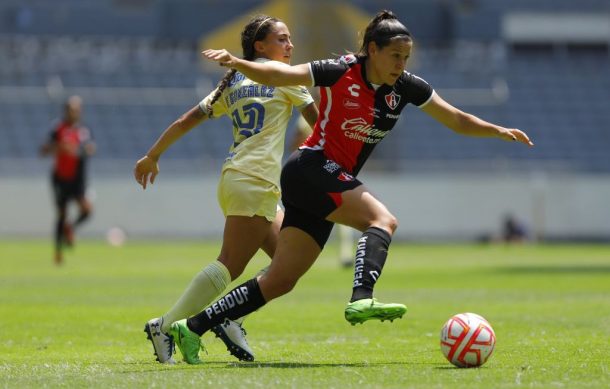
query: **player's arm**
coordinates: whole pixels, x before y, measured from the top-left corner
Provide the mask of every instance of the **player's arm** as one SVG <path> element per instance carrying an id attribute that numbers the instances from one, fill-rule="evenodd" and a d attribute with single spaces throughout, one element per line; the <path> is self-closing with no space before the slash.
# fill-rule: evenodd
<path id="1" fill-rule="evenodd" d="M 57 131 L 52 131 L 48 139 L 45 143 L 40 146 L 39 152 L 41 156 L 45 156 L 54 155 L 60 152 L 74 154 L 77 152 L 75 147 L 70 148 L 68 143 L 64 142 L 59 142 L 58 135 Z"/>
<path id="2" fill-rule="evenodd" d="M 40 156 L 46 156 L 51 155 L 55 153 L 57 149 L 57 144 L 56 142 L 52 140 L 48 140 L 47 142 L 43 143 L 40 147 L 39 152 Z"/>
<path id="3" fill-rule="evenodd" d="M 311 103 L 304 108 L 301 112 L 302 117 L 297 120 L 294 135 L 291 140 L 289 146 L 290 151 L 296 150 L 307 138 L 311 134 L 316 122 L 318 114 L 318 109 L 315 103 Z"/>
<path id="4" fill-rule="evenodd" d="M 466 113 L 453 106 L 444 100 L 437 94 L 433 93 L 430 101 L 421 107 L 422 110 L 439 122 L 458 133 L 463 135 L 481 137 L 495 137 L 509 141 L 517 141 L 533 147 L 533 144 L 525 132 L 519 130 L 502 127 L 483 120 L 471 114 Z"/>
<path id="5" fill-rule="evenodd" d="M 308 105 L 302 110 L 301 109 L 301 114 L 306 121 L 309 125 L 312 130 L 314 127 L 318 117 L 319 111 L 316 104 L 312 103 Z"/>
<path id="6" fill-rule="evenodd" d="M 158 162 L 160 157 L 170 146 L 196 126 L 205 120 L 207 116 L 202 110 L 199 105 L 196 105 L 166 128 L 153 145 L 148 151 L 145 156 L 138 160 L 134 168 L 134 176 L 137 181 L 145 190 L 148 182 L 153 183 L 159 171 Z"/>
<path id="7" fill-rule="evenodd" d="M 96 143 L 92 141 L 88 141 L 83 145 L 85 153 L 87 156 L 93 156 L 95 153 L 97 149 Z"/>
<path id="8" fill-rule="evenodd" d="M 222 66 L 235 69 L 253 81 L 266 85 L 275 86 L 282 86 L 299 85 L 312 86 L 313 82 L 309 68 L 309 64 L 302 64 L 291 66 L 274 62 L 261 63 L 248 61 L 234 56 L 224 49 L 217 50 L 209 49 L 201 52 L 206 58 L 217 62 Z"/>

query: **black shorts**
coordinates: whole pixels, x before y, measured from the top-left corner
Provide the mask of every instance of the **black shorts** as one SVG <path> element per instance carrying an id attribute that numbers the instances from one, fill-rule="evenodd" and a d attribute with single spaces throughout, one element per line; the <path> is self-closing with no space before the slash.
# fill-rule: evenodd
<path id="1" fill-rule="evenodd" d="M 65 207 L 70 200 L 83 198 L 85 194 L 85 179 L 79 174 L 75 180 L 65 180 L 60 178 L 53 174 L 52 177 L 52 186 L 56 205 L 61 208 Z"/>
<path id="2" fill-rule="evenodd" d="M 322 249 L 328 239 L 333 226 L 332 222 L 326 220 L 326 217 L 341 205 L 341 194 L 346 191 L 362 185 L 360 181 L 348 173 L 337 163 L 326 158 L 323 151 L 317 151 L 305 149 L 295 151 L 288 159 L 282 170 L 281 177 L 282 201 L 285 208 L 285 213 L 282 228 L 289 226 L 299 228 L 313 237 Z"/>

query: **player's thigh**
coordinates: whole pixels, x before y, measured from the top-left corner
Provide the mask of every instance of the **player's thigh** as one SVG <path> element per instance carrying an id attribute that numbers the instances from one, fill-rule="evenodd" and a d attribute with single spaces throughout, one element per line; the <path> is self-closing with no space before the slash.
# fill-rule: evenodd
<path id="1" fill-rule="evenodd" d="M 259 284 L 264 296 L 267 301 L 288 292 L 296 283 L 308 270 L 319 256 L 321 249 L 319 245 L 311 235 L 296 227 L 285 227 L 280 232 L 278 244 L 273 260 L 267 272 L 259 277 Z"/>
<path id="2" fill-rule="evenodd" d="M 341 205 L 327 216 L 327 220 L 336 223 L 350 226 L 361 231 L 363 231 L 372 226 L 376 226 L 385 229 L 389 229 L 391 234 L 396 227 L 396 219 L 390 212 L 384 204 L 373 195 L 371 194 L 366 185 L 361 185 L 353 189 L 341 193 L 342 201 Z"/>
<path id="3" fill-rule="evenodd" d="M 61 180 L 54 175 L 52 178 L 52 186 L 54 201 L 57 210 L 60 216 L 64 216 L 67 210 L 67 205 L 70 198 L 70 188 L 67 182 Z"/>
<path id="4" fill-rule="evenodd" d="M 278 207 L 275 219 L 272 221 L 269 232 L 261 248 L 262 248 L 269 257 L 269 258 L 273 258 L 277 245 L 280 229 L 283 221 L 284 215 L 284 211 Z"/>
<path id="5" fill-rule="evenodd" d="M 224 264 L 230 272 L 232 279 L 237 278 L 243 271 L 249 261 L 263 244 L 270 232 L 271 224 L 267 219 L 261 216 L 227 216 L 223 236 L 223 241 L 221 251 L 218 260 Z"/>
<path id="6" fill-rule="evenodd" d="M 240 275 L 246 265 L 259 248 L 263 247 L 268 238 L 277 217 L 277 204 L 280 196 L 279 187 L 269 182 L 232 169 L 228 169 L 223 172 L 218 188 L 218 200 L 221 208 L 226 218 L 222 249 L 219 259 L 229 270 L 233 279 Z"/>

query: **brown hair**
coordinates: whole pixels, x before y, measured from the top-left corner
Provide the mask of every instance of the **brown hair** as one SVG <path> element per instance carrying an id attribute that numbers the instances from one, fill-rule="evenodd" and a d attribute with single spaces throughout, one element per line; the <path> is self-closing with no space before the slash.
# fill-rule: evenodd
<path id="1" fill-rule="evenodd" d="M 243 58 L 244 59 L 251 61 L 255 59 L 256 52 L 253 44 L 257 41 L 263 40 L 271 30 L 272 26 L 276 23 L 281 21 L 280 19 L 264 15 L 257 15 L 251 19 L 241 32 L 241 42 Z M 216 91 L 206 108 L 208 116 L 212 118 L 213 114 L 212 105 L 216 102 L 236 72 L 236 69 L 229 69 L 217 85 Z"/>
<path id="2" fill-rule="evenodd" d="M 397 17 L 392 11 L 382 10 L 370 21 L 366 28 L 363 39 L 362 45 L 356 56 L 361 57 L 368 57 L 368 47 L 370 42 L 374 42 L 381 48 L 385 47 L 394 39 L 406 39 L 411 42 L 412 36 L 409 30 L 399 21 Z"/>

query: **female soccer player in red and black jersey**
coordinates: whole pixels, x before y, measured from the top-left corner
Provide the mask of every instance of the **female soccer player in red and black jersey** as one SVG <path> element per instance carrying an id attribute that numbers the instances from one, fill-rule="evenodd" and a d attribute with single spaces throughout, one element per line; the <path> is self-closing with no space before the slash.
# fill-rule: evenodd
<path id="1" fill-rule="evenodd" d="M 85 166 L 87 158 L 95 153 L 95 147 L 88 129 L 80 124 L 82 108 L 82 99 L 77 96 L 71 96 L 65 103 L 63 118 L 51 132 L 49 140 L 43 144 L 40 151 L 42 156 L 53 155 L 55 160 L 52 172 L 52 185 L 57 213 L 57 218 L 55 226 L 55 249 L 54 260 L 57 265 L 63 263 L 62 245 L 73 245 L 74 229 L 87 219 L 91 215 L 92 205 L 85 195 L 86 183 L 86 175 Z M 79 214 L 73 223 L 68 222 L 67 217 L 68 202 L 75 199 L 79 208 Z"/>
<path id="2" fill-rule="evenodd" d="M 427 82 L 405 69 L 413 44 L 411 34 L 392 12 L 382 10 L 367 26 L 360 51 L 355 55 L 287 67 L 250 62 L 235 57 L 225 50 L 205 50 L 204 56 L 225 66 L 236 69 L 248 77 L 266 85 L 314 85 L 320 87 L 321 96 L 320 113 L 313 133 L 289 159 L 282 170 L 281 184 L 285 215 L 273 261 L 267 273 L 240 285 L 199 314 L 175 325 L 182 326 L 184 343 L 197 344 L 193 340 L 227 317 L 236 318 L 260 308 L 269 301 L 289 292 L 317 258 L 326 242 L 334 223 L 348 225 L 363 232 L 357 245 L 352 297 L 345 310 L 345 319 L 354 325 L 370 319 L 391 320 L 402 317 L 406 310 L 403 304 L 383 304 L 373 298 L 373 289 L 382 272 L 393 233 L 397 227 L 397 220 L 356 176 L 374 148 L 392 129 L 406 105 L 411 103 L 454 131 L 463 135 L 491 137 L 533 145 L 526 134 L 520 130 L 506 128 L 481 120 L 454 107 L 438 96 Z"/>

